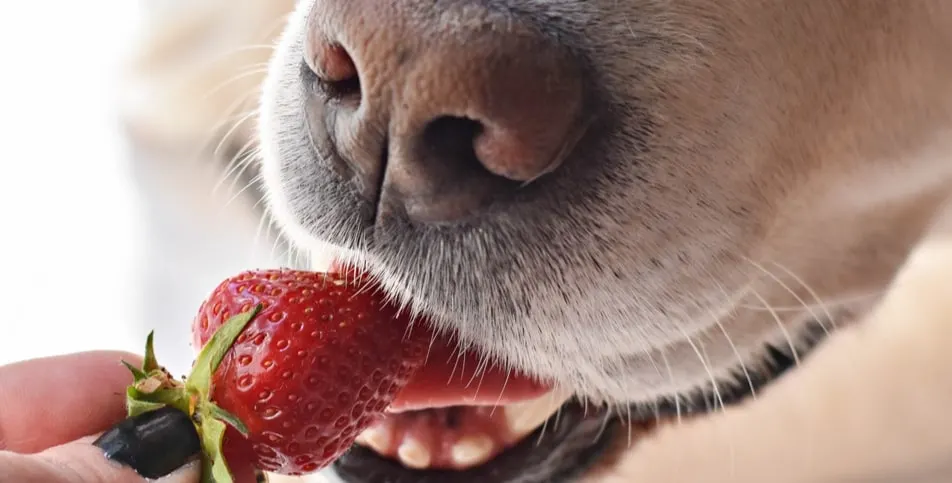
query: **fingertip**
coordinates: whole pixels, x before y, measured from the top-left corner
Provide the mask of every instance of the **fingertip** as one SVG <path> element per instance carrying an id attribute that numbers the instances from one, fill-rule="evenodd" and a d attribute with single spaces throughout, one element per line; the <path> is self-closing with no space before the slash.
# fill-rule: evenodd
<path id="1" fill-rule="evenodd" d="M 125 464 L 107 458 L 103 450 L 95 446 L 92 436 L 73 442 L 58 446 L 30 456 L 44 472 L 51 476 L 47 479 L 38 479 L 33 481 L 50 481 L 74 483 L 90 483 L 94 482 L 127 483 L 159 482 L 164 483 L 199 483 L 201 474 L 200 462 L 196 460 L 189 462 L 155 478 L 147 478 Z"/>
<path id="2" fill-rule="evenodd" d="M 95 351 L 56 356 L 24 361 L 0 367 L 0 436 L 0 448 L 25 453 L 30 453 L 67 442 L 86 435 L 102 431 L 125 416 L 125 387 L 132 382 L 132 376 L 120 362 L 124 360 L 132 364 L 141 364 L 141 356 L 119 351 Z"/>

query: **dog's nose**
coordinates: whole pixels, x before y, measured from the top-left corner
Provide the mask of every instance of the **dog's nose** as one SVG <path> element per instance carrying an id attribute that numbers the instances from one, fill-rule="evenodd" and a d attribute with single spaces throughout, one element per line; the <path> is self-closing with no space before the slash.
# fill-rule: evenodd
<path id="1" fill-rule="evenodd" d="M 378 214 L 400 210 L 413 220 L 423 222 L 455 221 L 471 216 L 559 166 L 584 131 L 583 69 L 572 55 L 538 29 L 507 12 L 493 12 L 482 1 L 438 2 L 362 0 L 318 0 L 309 16 L 304 44 L 305 60 L 317 92 L 308 102 L 308 122 L 318 144 L 325 141 L 342 160 L 365 196 L 378 204 Z"/>

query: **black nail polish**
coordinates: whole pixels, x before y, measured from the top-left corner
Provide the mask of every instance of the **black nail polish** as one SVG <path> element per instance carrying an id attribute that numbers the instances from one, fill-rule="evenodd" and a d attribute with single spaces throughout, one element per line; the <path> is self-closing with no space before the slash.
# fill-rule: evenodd
<path id="1" fill-rule="evenodd" d="M 156 479 L 167 475 L 191 461 L 200 454 L 201 448 L 199 437 L 193 423 L 185 413 L 169 406 L 131 418 L 127 418 L 100 436 L 93 444 L 103 450 L 107 458 L 129 466 L 145 478 Z"/>

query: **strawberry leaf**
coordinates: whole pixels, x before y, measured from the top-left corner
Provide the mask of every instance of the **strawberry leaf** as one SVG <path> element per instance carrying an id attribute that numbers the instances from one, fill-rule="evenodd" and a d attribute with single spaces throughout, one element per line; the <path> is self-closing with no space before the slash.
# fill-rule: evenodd
<path id="1" fill-rule="evenodd" d="M 132 373 L 134 378 L 134 382 L 138 382 L 148 377 L 146 373 L 124 360 L 119 361 Z"/>
<path id="2" fill-rule="evenodd" d="M 133 417 L 155 410 L 160 409 L 166 405 L 162 403 L 145 401 L 138 399 L 134 393 L 134 389 L 130 387 L 127 390 L 127 396 L 126 400 L 127 414 L 128 417 Z"/>
<path id="3" fill-rule="evenodd" d="M 212 376 L 238 337 L 251 320 L 263 309 L 260 303 L 251 310 L 234 316 L 217 329 L 210 339 L 197 356 L 193 370 L 185 384 L 188 388 L 199 393 L 202 399 L 208 399 L 211 387 Z"/>
<path id="4" fill-rule="evenodd" d="M 206 406 L 209 416 L 222 421 L 231 426 L 244 436 L 247 437 L 249 433 L 248 429 L 242 421 L 234 415 L 215 404 L 209 401 Z"/>
<path id="5" fill-rule="evenodd" d="M 213 418 L 203 418 L 200 427 L 200 432 L 203 450 L 203 458 L 202 483 L 233 483 L 233 478 L 225 460 L 222 448 L 223 439 L 226 430 L 226 426 L 223 422 Z"/>
<path id="6" fill-rule="evenodd" d="M 127 403 L 143 403 L 161 406 L 170 406 L 182 411 L 191 415 L 188 395 L 184 389 L 180 387 L 163 389 L 153 392 L 143 392 L 132 386 L 127 387 Z"/>
<path id="7" fill-rule="evenodd" d="M 160 367 L 157 361 L 154 350 L 154 331 L 151 331 L 147 337 L 145 352 L 145 356 L 143 364 L 143 372 L 148 373 L 156 370 Z"/>

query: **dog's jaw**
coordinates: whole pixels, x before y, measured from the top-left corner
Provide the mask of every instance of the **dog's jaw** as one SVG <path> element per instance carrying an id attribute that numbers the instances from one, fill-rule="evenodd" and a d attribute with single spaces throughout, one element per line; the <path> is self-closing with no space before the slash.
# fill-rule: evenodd
<path id="1" fill-rule="evenodd" d="M 837 179 L 910 165 L 907 157 L 924 144 L 911 135 L 949 122 L 937 114 L 924 126 L 908 125 L 937 101 L 949 107 L 948 93 L 917 94 L 919 80 L 931 82 L 928 51 L 911 60 L 901 53 L 922 41 L 910 37 L 909 16 L 926 23 L 941 5 L 925 2 L 901 12 L 883 1 L 861 13 L 842 1 L 803 7 L 759 5 L 739 10 L 690 1 L 677 8 L 656 2 L 582 2 L 563 0 L 535 6 L 540 12 L 572 12 L 568 19 L 588 19 L 600 28 L 585 32 L 571 24 L 554 26 L 589 54 L 613 113 L 612 134 L 583 153 L 601 161 L 597 170 L 547 181 L 551 190 L 576 196 L 545 195 L 471 226 L 446 231 L 416 226 L 364 227 L 349 187 L 320 167 L 304 128 L 299 72 L 303 21 L 313 2 L 301 2 L 278 48 L 264 89 L 260 130 L 270 209 L 301 248 L 319 252 L 336 245 L 346 257 L 379 275 L 390 292 L 414 309 L 431 313 L 448 329 L 506 363 L 556 381 L 590 398 L 626 402 L 689 389 L 725 377 L 742 363 L 754 365 L 765 342 L 796 344 L 796 326 L 815 318 L 833 327 L 826 310 L 863 308 L 888 281 L 926 225 L 945 189 L 927 179 L 902 195 L 887 212 L 871 210 L 872 204 L 828 204 L 831 199 L 846 200 Z M 904 106 L 907 119 L 870 121 L 865 115 Z M 881 23 L 901 30 L 884 44 L 867 30 Z M 796 69 L 836 72 L 839 77 L 818 84 Z M 908 84 L 882 78 L 884 70 L 905 69 Z M 936 43 L 945 35 L 919 24 L 920 35 Z M 822 53 L 792 47 L 809 40 L 830 50 Z M 621 43 L 621 24 L 639 42 Z M 778 62 L 785 48 L 792 58 Z M 870 159 L 870 148 L 883 159 Z"/>

